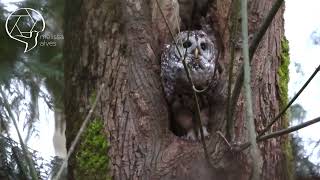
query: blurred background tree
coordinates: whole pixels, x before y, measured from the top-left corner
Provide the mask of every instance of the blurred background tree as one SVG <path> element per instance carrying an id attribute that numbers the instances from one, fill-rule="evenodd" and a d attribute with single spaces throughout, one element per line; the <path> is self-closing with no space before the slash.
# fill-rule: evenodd
<path id="1" fill-rule="evenodd" d="M 14 151 L 11 143 L 4 139 L 10 136 L 10 132 L 15 130 L 10 128 L 12 123 L 9 114 L 13 113 L 14 117 L 22 124 L 26 135 L 24 138 L 24 144 L 28 142 L 30 138 L 38 134 L 39 128 L 35 125 L 40 122 L 39 115 L 39 107 L 44 105 L 39 103 L 40 97 L 55 115 L 55 126 L 56 132 L 63 134 L 63 102 L 64 78 L 62 49 L 63 45 L 63 38 L 50 40 L 56 42 L 55 46 L 41 46 L 38 44 L 36 48 L 26 53 L 23 52 L 24 47 L 21 43 L 10 38 L 7 34 L 4 28 L 0 28 L 0 35 L 2 38 L 0 42 L 0 91 L 4 93 L 0 97 L 0 131 L 1 135 L 0 140 L 1 144 L 0 149 L 1 159 L 1 165 L 6 165 L 8 171 L 1 171 L 6 167 L 0 166 L 0 178 L 4 172 L 17 175 L 22 173 L 25 166 L 15 166 L 15 161 L 24 162 L 17 155 L 15 159 L 12 159 L 12 155 L 20 149 L 16 145 L 16 150 Z M 50 36 L 59 34 L 63 35 L 63 20 L 64 2 L 61 0 L 27 0 L 23 1 L 12 2 L 0 1 L 0 25 L 4 27 L 6 19 L 13 9 L 28 7 L 36 10 L 40 12 L 45 20 L 46 26 L 45 31 L 40 34 L 37 41 L 40 42 L 41 35 Z M 12 176 L 13 179 L 21 179 L 17 176 Z M 4 108 L 7 101 L 9 109 Z M 48 39 L 42 39 L 43 42 Z"/>
<path id="2" fill-rule="evenodd" d="M 53 110 L 57 108 L 62 110 L 63 106 L 62 102 L 63 98 L 63 65 L 62 50 L 63 40 L 56 40 L 56 46 L 39 46 L 33 50 L 23 54 L 23 47 L 20 42 L 18 42 L 10 38 L 6 33 L 4 28 L 0 28 L 0 34 L 3 38 L 0 42 L 0 85 L 2 90 L 5 91 L 8 97 L 0 97 L 3 98 L 15 97 L 11 100 L 11 106 L 20 106 L 22 101 L 27 99 L 26 94 L 30 95 L 30 101 L 27 105 L 28 109 L 27 119 L 25 120 L 25 124 L 28 129 L 28 136 L 26 137 L 26 141 L 29 139 L 31 134 L 35 130 L 33 124 L 39 120 L 38 98 L 43 98 L 49 107 Z M 29 7 L 40 11 L 44 17 L 46 24 L 46 28 L 43 34 L 62 34 L 62 26 L 63 4 L 62 0 L 54 1 L 49 1 L 30 0 L 9 4 L 14 5 L 18 8 L 23 7 Z M 5 9 L 6 5 L 2 2 L 0 5 L 0 20 L 2 25 L 5 25 L 6 18 L 9 14 L 8 10 Z M 4 124 L 8 124 L 8 118 L 1 117 Z M 12 89 L 16 89 L 18 92 L 12 92 Z M 48 91 L 49 93 L 44 92 L 44 90 Z M 2 107 L 0 111 L 4 111 Z"/>
<path id="3" fill-rule="evenodd" d="M 320 45 L 320 30 L 319 29 L 314 31 L 311 33 L 311 38 L 312 42 L 316 45 Z"/>
<path id="4" fill-rule="evenodd" d="M 320 168 L 319 164 L 315 164 L 310 161 L 310 157 L 312 154 L 317 152 L 313 152 L 310 154 L 308 154 L 305 149 L 303 140 L 302 139 L 298 134 L 292 134 L 291 137 L 292 150 L 294 162 L 295 170 L 295 175 L 297 180 L 311 180 L 320 179 Z M 290 116 L 291 123 L 301 123 L 305 119 L 307 111 L 299 104 L 294 104 L 290 109 Z M 317 147 L 319 143 L 316 143 L 315 149 Z"/>

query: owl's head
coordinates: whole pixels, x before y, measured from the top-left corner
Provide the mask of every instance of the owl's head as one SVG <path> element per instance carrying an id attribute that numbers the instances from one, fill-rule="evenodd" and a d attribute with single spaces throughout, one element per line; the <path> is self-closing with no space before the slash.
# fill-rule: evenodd
<path id="1" fill-rule="evenodd" d="M 179 50 L 183 58 L 185 57 L 187 64 L 191 70 L 204 70 L 210 68 L 214 68 L 216 62 L 218 57 L 218 50 L 217 45 L 213 42 L 215 42 L 215 39 L 210 39 L 209 37 L 204 31 L 200 30 L 197 30 L 193 31 L 185 31 L 180 33 L 176 36 L 177 48 L 173 46 L 175 54 L 179 57 L 180 57 L 180 55 L 178 51 Z"/>
<path id="2" fill-rule="evenodd" d="M 190 87 L 187 75 L 183 65 L 183 59 L 185 58 L 186 63 L 189 69 L 190 75 L 192 76 L 194 84 L 198 89 L 204 89 L 210 85 L 216 77 L 215 76 L 217 67 L 216 67 L 219 54 L 219 50 L 216 41 L 213 36 L 211 39 L 204 31 L 200 30 L 193 31 L 185 31 L 180 33 L 175 37 L 176 45 L 173 43 L 166 46 L 164 51 L 161 57 L 161 75 L 164 85 L 167 96 L 170 96 L 174 91 L 187 90 L 191 90 L 184 87 Z"/>

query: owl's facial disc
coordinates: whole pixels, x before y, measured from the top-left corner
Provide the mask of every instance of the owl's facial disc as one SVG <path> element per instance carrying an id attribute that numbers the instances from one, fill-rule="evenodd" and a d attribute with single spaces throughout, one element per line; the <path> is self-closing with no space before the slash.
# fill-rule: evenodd
<path id="1" fill-rule="evenodd" d="M 191 39 L 188 39 L 182 42 L 182 52 L 184 52 L 183 57 L 184 57 L 185 55 L 187 64 L 195 69 L 203 69 L 207 68 L 205 66 L 206 63 L 210 63 L 211 59 L 210 60 L 211 57 L 209 56 L 211 52 L 209 48 L 210 46 L 211 45 L 201 39 L 196 39 L 192 37 L 189 38 Z"/>
<path id="2" fill-rule="evenodd" d="M 196 71 L 200 70 L 205 73 L 211 72 L 215 67 L 215 62 L 218 54 L 217 53 L 216 46 L 213 42 L 204 31 L 198 30 L 200 31 L 185 31 L 180 33 L 176 38 L 177 45 L 178 49 L 174 46 L 172 46 L 173 52 L 177 58 L 175 58 L 180 69 L 184 67 L 181 61 L 185 58 L 185 60 L 191 71 Z M 180 52 L 181 54 L 182 57 L 180 57 Z"/>

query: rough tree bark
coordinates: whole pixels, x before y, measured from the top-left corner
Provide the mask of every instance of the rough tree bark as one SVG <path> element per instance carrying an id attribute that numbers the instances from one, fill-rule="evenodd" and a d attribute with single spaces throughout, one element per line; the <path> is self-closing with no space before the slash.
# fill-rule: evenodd
<path id="1" fill-rule="evenodd" d="M 90 107 L 89 99 L 99 88 L 103 82 L 107 87 L 103 90 L 95 116 L 103 119 L 107 140 L 110 144 L 110 149 L 107 153 L 111 158 L 110 171 L 105 171 L 115 179 L 233 179 L 245 180 L 249 179 L 251 171 L 250 164 L 251 160 L 247 150 L 240 153 L 232 153 L 216 131 L 226 134 L 226 110 L 228 65 L 230 60 L 231 42 L 240 42 L 239 36 L 231 40 L 231 25 L 240 22 L 239 17 L 233 22 L 231 16 L 231 3 L 237 1 L 223 0 L 212 2 L 206 20 L 218 32 L 224 52 L 219 60 L 224 70 L 221 81 L 219 99 L 215 104 L 213 118 L 215 123 L 211 129 L 211 136 L 207 143 L 210 154 L 210 164 L 205 160 L 201 143 L 182 140 L 169 131 L 169 113 L 160 81 L 160 55 L 163 45 L 171 41 L 168 31 L 165 27 L 155 1 L 143 0 L 94 0 L 86 1 L 76 0 L 66 2 L 65 29 L 65 43 L 64 54 L 65 62 L 66 98 L 65 105 L 67 128 L 67 146 L 69 147 Z M 252 64 L 252 79 L 254 114 L 257 131 L 261 130 L 279 111 L 281 96 L 279 85 L 278 70 L 281 64 L 281 41 L 284 35 L 283 16 L 284 7 L 280 9 L 259 46 Z M 276 138 L 258 144 L 262 155 L 263 165 L 261 179 L 290 179 L 287 171 L 286 158 L 283 148 L 286 138 Z M 254 34 L 274 2 L 269 0 L 249 0 L 249 33 Z M 244 119 L 245 115 L 243 98 L 241 93 L 234 116 L 235 121 L 233 137 L 235 141 L 247 142 L 247 132 Z M 161 0 L 161 5 L 174 32 L 179 28 L 176 23 L 177 3 L 171 0 Z M 81 173 L 77 171 L 77 164 L 74 155 L 69 161 L 69 179 L 75 179 Z M 236 76 L 241 63 L 241 47 L 236 45 L 235 50 L 235 66 L 233 74 Z M 273 130 L 283 127 L 286 123 L 282 122 L 273 125 Z"/>

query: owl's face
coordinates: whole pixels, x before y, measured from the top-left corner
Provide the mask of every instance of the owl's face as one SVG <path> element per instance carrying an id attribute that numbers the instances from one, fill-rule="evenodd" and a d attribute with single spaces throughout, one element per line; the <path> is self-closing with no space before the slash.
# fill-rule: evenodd
<path id="1" fill-rule="evenodd" d="M 184 87 L 190 87 L 186 72 L 183 65 L 183 61 L 184 56 L 188 67 L 194 83 L 198 89 L 203 89 L 209 86 L 213 81 L 215 77 L 216 61 L 217 63 L 219 49 L 216 44 L 216 39 L 211 39 L 206 33 L 201 30 L 194 31 L 185 31 L 178 34 L 175 39 L 177 43 L 177 48 L 174 43 L 167 46 L 162 54 L 161 59 L 161 74 L 162 80 L 167 97 L 171 97 L 174 92 L 181 91 L 189 91 L 190 89 Z"/>
<path id="2" fill-rule="evenodd" d="M 209 68 L 214 68 L 216 59 L 217 59 L 218 54 L 216 45 L 212 42 L 205 32 L 204 32 L 200 30 L 196 31 L 189 31 L 189 35 L 187 31 L 182 32 L 177 35 L 176 40 L 178 49 L 175 46 L 170 47 L 175 49 L 174 50 L 174 51 L 177 56 L 177 57 L 181 57 L 179 56 L 178 48 L 181 53 L 183 59 L 185 57 L 186 62 L 188 66 L 191 70 L 206 70 Z M 178 62 L 182 63 L 181 59 L 179 58 L 178 58 Z"/>
<path id="3" fill-rule="evenodd" d="M 205 87 L 209 84 L 213 77 L 215 72 L 215 67 L 218 56 L 218 49 L 215 43 L 215 39 L 211 40 L 206 33 L 201 30 L 197 30 L 195 31 L 186 31 L 179 33 L 176 37 L 177 47 L 173 44 L 167 47 L 167 49 L 164 53 L 162 59 L 162 74 L 177 82 L 178 81 L 183 84 L 188 83 L 188 79 L 184 68 L 182 60 L 185 58 L 186 63 L 193 78 L 195 85 L 201 87 Z M 179 51 L 181 52 L 182 58 L 180 56 Z"/>

